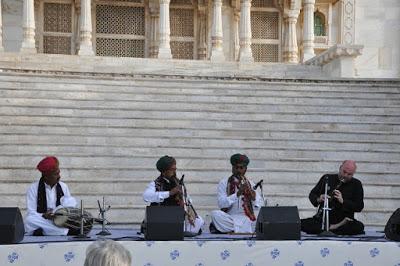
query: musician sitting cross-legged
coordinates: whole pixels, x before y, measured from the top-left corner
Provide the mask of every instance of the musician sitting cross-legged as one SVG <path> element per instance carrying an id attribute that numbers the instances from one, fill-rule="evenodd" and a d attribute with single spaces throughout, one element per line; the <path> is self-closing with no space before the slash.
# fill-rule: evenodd
<path id="1" fill-rule="evenodd" d="M 67 185 L 60 181 L 60 175 L 59 162 L 56 157 L 47 157 L 41 160 L 37 166 L 42 175 L 39 181 L 34 182 L 28 189 L 26 198 L 27 210 L 27 214 L 25 220 L 25 233 L 28 235 L 66 235 L 69 233 L 69 229 L 56 226 L 53 221 L 54 219 L 54 209 L 62 207 L 76 207 L 76 200 L 71 195 Z"/>
<path id="2" fill-rule="evenodd" d="M 249 158 L 245 155 L 239 154 L 235 154 L 231 157 L 230 161 L 232 165 L 232 175 L 220 181 L 218 185 L 218 206 L 222 209 L 212 211 L 211 216 L 212 222 L 210 225 L 210 233 L 253 233 L 255 230 L 256 219 L 259 208 L 262 206 L 262 201 L 260 195 L 253 189 L 254 183 L 245 177 L 245 175 L 249 162 Z"/>
<path id="3" fill-rule="evenodd" d="M 345 160 L 340 167 L 338 174 L 327 174 L 321 177 L 319 181 L 309 194 L 309 198 L 311 202 L 315 207 L 319 206 L 318 212 L 314 217 L 301 220 L 301 230 L 310 234 L 317 234 L 322 232 L 322 222 L 323 212 L 322 207 L 324 206 L 325 196 L 325 184 L 328 183 L 328 191 L 327 195 L 330 209 L 329 214 L 329 222 L 330 224 L 329 231 L 339 235 L 349 235 L 364 234 L 364 225 L 359 221 L 354 218 L 354 212 L 361 212 L 364 206 L 363 197 L 363 190 L 362 183 L 357 179 L 353 177 L 356 170 L 356 163 L 351 160 Z"/>
<path id="4" fill-rule="evenodd" d="M 161 175 L 153 181 L 149 183 L 143 194 L 143 198 L 145 202 L 151 203 L 152 206 L 156 205 L 165 206 L 180 206 L 184 207 L 186 212 L 185 219 L 185 232 L 193 234 L 200 234 L 204 221 L 195 211 L 189 197 L 184 197 L 181 184 L 176 176 L 176 159 L 167 155 L 162 157 L 157 161 L 156 166 Z"/>

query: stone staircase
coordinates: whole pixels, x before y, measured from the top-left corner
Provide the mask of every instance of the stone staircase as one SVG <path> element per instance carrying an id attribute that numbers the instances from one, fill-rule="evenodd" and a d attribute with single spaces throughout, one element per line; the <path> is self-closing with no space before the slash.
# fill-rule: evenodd
<path id="1" fill-rule="evenodd" d="M 0 75 L 0 188 L 1 206 L 18 206 L 25 212 L 25 192 L 29 184 L 41 176 L 34 167 L 44 155 L 55 155 L 60 159 L 62 179 L 68 184 L 74 196 L 83 200 L 90 212 L 97 215 L 97 201 L 104 196 L 107 204 L 112 206 L 108 218 L 116 226 L 135 226 L 143 219 L 145 206 L 141 194 L 148 183 L 158 176 L 154 165 L 160 156 L 167 154 L 177 157 L 178 176 L 184 173 L 188 189 L 199 213 L 204 216 L 211 210 L 216 208 L 216 185 L 220 179 L 230 174 L 229 156 L 237 152 L 248 154 L 251 160 L 247 176 L 256 181 L 264 178 L 264 193 L 269 205 L 298 205 L 301 217 L 312 216 L 316 212 L 308 200 L 308 193 L 323 173 L 335 172 L 343 159 L 355 159 L 359 163 L 356 177 L 363 181 L 365 193 L 365 210 L 357 217 L 367 225 L 379 227 L 384 225 L 392 212 L 400 206 L 400 82 L 395 80 L 379 80 L 270 79 L 266 78 L 229 76 L 102 75 L 98 73 L 54 73 L 3 70 Z"/>

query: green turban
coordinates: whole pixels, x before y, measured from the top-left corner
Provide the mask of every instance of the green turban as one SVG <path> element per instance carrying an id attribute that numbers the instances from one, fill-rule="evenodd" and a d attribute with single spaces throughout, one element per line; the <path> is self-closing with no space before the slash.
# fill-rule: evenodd
<path id="1" fill-rule="evenodd" d="M 249 159 L 246 155 L 237 153 L 231 156 L 230 161 L 232 165 L 242 164 L 247 167 L 250 161 Z"/>
<path id="2" fill-rule="evenodd" d="M 175 158 L 171 157 L 172 156 L 165 155 L 158 160 L 156 164 L 157 169 L 161 172 L 163 172 L 169 169 L 172 165 L 176 164 L 176 162 Z"/>

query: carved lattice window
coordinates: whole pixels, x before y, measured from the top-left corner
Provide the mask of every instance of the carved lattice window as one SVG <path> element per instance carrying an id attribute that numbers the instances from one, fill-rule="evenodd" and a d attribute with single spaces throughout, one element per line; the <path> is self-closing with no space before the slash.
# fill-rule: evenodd
<path id="1" fill-rule="evenodd" d="M 275 7 L 274 2 L 274 0 L 252 0 L 251 2 L 251 6 L 254 7 Z"/>
<path id="2" fill-rule="evenodd" d="M 43 2 L 43 42 L 41 50 L 45 53 L 58 54 L 72 54 L 72 18 L 72 3 L 59 3 Z"/>
<path id="3" fill-rule="evenodd" d="M 279 39 L 279 12 L 275 12 L 253 11 L 251 14 L 251 22 L 252 34 L 252 38 L 261 39 Z"/>
<path id="4" fill-rule="evenodd" d="M 253 57 L 256 62 L 279 62 L 280 47 L 281 43 L 280 38 L 280 15 L 279 11 L 274 11 L 270 9 L 260 8 L 252 8 L 251 15 L 252 43 L 252 49 Z"/>
<path id="5" fill-rule="evenodd" d="M 96 54 L 102 56 L 133 57 L 145 57 L 145 9 L 143 4 L 137 4 L 138 1 L 119 1 L 113 0 L 106 3 L 103 2 L 96 5 Z M 119 2 L 124 2 L 125 4 L 118 5 Z M 132 3 L 132 5 L 126 5 L 127 2 Z"/>
<path id="6" fill-rule="evenodd" d="M 172 57 L 176 59 L 194 59 L 194 40 L 195 42 L 194 33 L 194 10 L 192 5 L 190 1 L 186 0 L 173 0 L 174 5 L 171 5 L 170 12 L 170 28 L 171 34 L 170 36 L 171 42 L 170 42 Z"/>
<path id="7" fill-rule="evenodd" d="M 279 45 L 277 44 L 258 44 L 254 43 L 251 45 L 253 56 L 256 62 L 278 62 L 279 60 Z"/>
<path id="8" fill-rule="evenodd" d="M 325 36 L 325 17 L 322 13 L 318 12 L 315 12 L 314 15 L 314 32 L 315 36 Z"/>

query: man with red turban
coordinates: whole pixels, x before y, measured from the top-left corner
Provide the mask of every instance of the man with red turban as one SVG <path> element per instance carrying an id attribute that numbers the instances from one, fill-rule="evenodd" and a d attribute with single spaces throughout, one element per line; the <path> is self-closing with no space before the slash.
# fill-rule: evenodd
<path id="1" fill-rule="evenodd" d="M 76 207 L 76 200 L 71 195 L 67 185 L 60 181 L 61 176 L 60 175 L 59 162 L 56 157 L 50 156 L 41 160 L 37 166 L 42 175 L 39 181 L 34 182 L 29 188 L 27 192 L 26 202 L 27 204 L 27 214 L 25 220 L 25 233 L 28 235 L 68 235 L 68 229 L 56 226 L 53 222 L 54 216 L 53 212 L 58 208 L 63 207 Z"/>
<path id="2" fill-rule="evenodd" d="M 231 156 L 230 160 L 232 167 L 232 175 L 221 180 L 218 185 L 217 192 L 219 210 L 215 210 L 211 212 L 212 223 L 210 225 L 210 233 L 227 233 L 231 232 L 238 233 L 254 233 L 257 213 L 262 204 L 262 200 L 258 192 L 253 189 L 254 183 L 245 176 L 249 162 L 250 162 L 249 158 L 243 154 L 235 154 Z"/>

